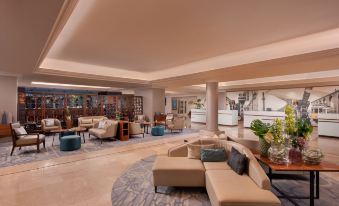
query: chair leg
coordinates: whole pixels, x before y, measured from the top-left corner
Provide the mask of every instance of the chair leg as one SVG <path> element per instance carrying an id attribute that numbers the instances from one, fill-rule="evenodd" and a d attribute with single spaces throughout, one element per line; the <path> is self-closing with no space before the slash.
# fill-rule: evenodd
<path id="1" fill-rule="evenodd" d="M 156 194 L 157 192 L 157 186 L 154 186 L 155 192 Z"/>
<path id="2" fill-rule="evenodd" d="M 100 139 L 101 140 L 101 144 L 104 142 L 102 141 L 104 140 Z"/>
<path id="3" fill-rule="evenodd" d="M 43 142 L 43 147 L 46 148 L 45 145 L 45 139 Z"/>
<path id="4" fill-rule="evenodd" d="M 19 150 L 21 150 L 21 146 L 20 145 Z"/>
<path id="5" fill-rule="evenodd" d="M 144 133 L 142 134 L 143 136 L 144 139 Z"/>
<path id="6" fill-rule="evenodd" d="M 41 152 L 40 151 L 40 144 L 38 142 L 37 147 L 37 153 Z"/>
<path id="7" fill-rule="evenodd" d="M 10 153 L 11 157 L 14 151 L 15 147 L 15 146 L 12 146 L 11 155 Z"/>

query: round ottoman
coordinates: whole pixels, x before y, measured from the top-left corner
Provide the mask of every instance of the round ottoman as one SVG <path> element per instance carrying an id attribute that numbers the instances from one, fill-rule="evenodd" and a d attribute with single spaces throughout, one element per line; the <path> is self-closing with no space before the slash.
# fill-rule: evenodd
<path id="1" fill-rule="evenodd" d="M 164 135 L 164 131 L 165 131 L 164 127 L 160 126 L 154 126 L 153 128 L 152 126 L 152 131 L 151 132 L 152 136 L 163 136 Z"/>
<path id="2" fill-rule="evenodd" d="M 60 151 L 70 151 L 77 150 L 81 148 L 81 137 L 77 135 L 67 135 L 69 136 L 64 136 L 60 137 Z"/>

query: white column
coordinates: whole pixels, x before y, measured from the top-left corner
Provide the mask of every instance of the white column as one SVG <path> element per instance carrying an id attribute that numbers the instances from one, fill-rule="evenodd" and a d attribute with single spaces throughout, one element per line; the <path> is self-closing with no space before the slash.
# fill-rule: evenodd
<path id="1" fill-rule="evenodd" d="M 207 82 L 206 85 L 206 105 L 207 103 L 206 112 L 206 122 L 207 130 L 213 132 L 218 131 L 218 82 Z"/>

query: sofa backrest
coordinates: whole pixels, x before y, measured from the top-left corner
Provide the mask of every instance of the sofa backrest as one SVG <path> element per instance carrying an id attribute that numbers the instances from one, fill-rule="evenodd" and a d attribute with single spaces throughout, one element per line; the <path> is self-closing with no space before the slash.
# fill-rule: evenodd
<path id="1" fill-rule="evenodd" d="M 78 119 L 78 123 L 81 124 L 82 120 L 92 120 L 93 123 L 93 119 L 98 120 L 107 119 L 107 117 L 103 116 L 85 116 L 83 117 L 79 117 Z"/>

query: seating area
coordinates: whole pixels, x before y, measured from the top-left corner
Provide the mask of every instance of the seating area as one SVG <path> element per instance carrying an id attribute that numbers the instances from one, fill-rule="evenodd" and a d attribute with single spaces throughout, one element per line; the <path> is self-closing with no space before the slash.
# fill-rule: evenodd
<path id="1" fill-rule="evenodd" d="M 269 1 L 213 1 L 191 0 L 180 1 L 76 0 L 2 0 L 0 7 L 0 206 L 57 206 L 235 206 L 323 206 L 337 206 L 339 198 L 339 0 L 306 1 Z"/>
<path id="2" fill-rule="evenodd" d="M 279 200 L 270 190 L 270 181 L 266 174 L 259 164 L 250 150 L 240 144 L 226 140 L 212 139 L 200 139 L 169 149 L 167 157 L 160 156 L 156 160 L 153 167 L 153 182 L 157 193 L 157 186 L 194 187 L 206 187 L 207 192 L 212 206 L 235 205 L 281 205 Z M 192 159 L 188 158 L 188 144 L 200 146 L 212 145 L 215 147 L 225 149 L 224 157 L 227 156 L 226 161 L 213 162 L 203 162 L 199 159 Z M 235 148 L 241 153 L 246 155 L 248 161 L 246 164 L 245 174 L 241 175 L 237 174 L 227 163 L 227 159 L 230 159 L 231 148 Z"/>

